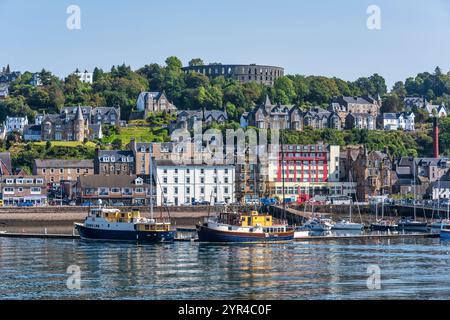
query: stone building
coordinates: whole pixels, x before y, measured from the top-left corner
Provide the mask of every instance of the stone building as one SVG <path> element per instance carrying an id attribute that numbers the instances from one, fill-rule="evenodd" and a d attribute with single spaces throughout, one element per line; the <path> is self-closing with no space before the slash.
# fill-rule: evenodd
<path id="1" fill-rule="evenodd" d="M 89 138 L 89 122 L 83 115 L 81 107 L 77 107 L 75 114 L 64 112 L 60 114 L 52 115 L 54 114 L 45 115 L 42 120 L 41 131 L 42 140 L 47 141 L 78 141 L 82 142 L 85 138 Z"/>
<path id="2" fill-rule="evenodd" d="M 382 103 L 381 97 L 374 98 L 368 94 L 368 96 L 356 97 L 348 97 L 344 96 L 338 97 L 333 98 L 330 108 L 330 111 L 336 112 L 339 116 L 344 121 L 349 113 L 360 114 L 370 114 L 375 120 L 379 114 Z"/>
<path id="3" fill-rule="evenodd" d="M 79 176 L 94 175 L 94 160 L 71 160 L 49 159 L 47 160 L 35 159 L 33 163 L 33 174 L 41 176 L 44 178 L 46 183 L 58 183 L 62 181 L 76 181 Z"/>
<path id="4" fill-rule="evenodd" d="M 203 128 L 213 123 L 222 124 L 228 120 L 228 116 L 226 111 L 218 110 L 204 110 L 200 111 L 188 110 L 184 110 L 177 113 L 177 118 L 175 122 L 170 125 L 170 131 L 177 129 L 193 130 L 193 129 L 201 124 Z"/>
<path id="5" fill-rule="evenodd" d="M 291 105 L 272 104 L 272 103 L 267 95 L 264 103 L 256 107 L 247 114 L 247 122 L 249 126 L 254 126 L 260 129 L 289 129 L 302 130 L 302 121 L 301 112 L 298 107 Z"/>
<path id="6" fill-rule="evenodd" d="M 284 69 L 280 67 L 259 65 L 254 64 L 246 65 L 222 64 L 214 64 L 183 67 L 184 73 L 193 72 L 200 73 L 212 78 L 220 76 L 236 80 L 242 83 L 254 82 L 270 86 L 273 86 L 275 81 L 280 77 L 284 76 Z"/>
<path id="7" fill-rule="evenodd" d="M 392 193 L 392 186 L 396 177 L 392 173 L 393 165 L 392 161 L 386 153 L 375 151 L 368 152 L 366 148 L 360 151 L 356 160 L 352 165 L 353 170 L 349 173 L 351 174 L 350 181 L 356 181 L 357 185 L 356 190 L 356 201 L 367 202 L 370 197 L 377 196 L 388 195 Z"/>
<path id="8" fill-rule="evenodd" d="M 136 173 L 136 165 L 134 156 L 133 151 L 129 150 L 102 150 L 96 149 L 96 152 L 94 160 L 94 173 L 102 175 L 131 175 Z"/>
<path id="9" fill-rule="evenodd" d="M 340 130 L 342 129 L 343 125 L 342 121 L 337 113 L 332 111 L 328 111 L 322 108 L 318 107 L 314 107 L 309 110 L 303 114 L 303 127 L 310 127 L 314 129 L 319 129 L 330 128 Z"/>
<path id="10" fill-rule="evenodd" d="M 96 204 L 100 199 L 105 204 L 116 205 L 114 204 L 120 203 L 124 205 L 147 205 L 150 193 L 149 190 L 149 185 L 141 178 L 131 174 L 129 175 L 99 175 L 84 176 L 78 178 L 76 186 L 73 191 L 76 194 L 71 198 L 76 198 L 78 203 L 91 203 Z"/>
<path id="11" fill-rule="evenodd" d="M 169 101 L 164 92 L 141 92 L 137 99 L 136 107 L 136 111 L 134 111 L 132 115 L 132 119 L 137 119 L 142 118 L 146 119 L 150 113 L 163 111 L 170 112 L 176 112 L 177 110 L 176 106 Z"/>
<path id="12" fill-rule="evenodd" d="M 345 128 L 346 130 L 350 130 L 354 128 L 359 129 L 376 130 L 376 118 L 369 113 L 350 113 L 346 116 L 345 121 Z"/>

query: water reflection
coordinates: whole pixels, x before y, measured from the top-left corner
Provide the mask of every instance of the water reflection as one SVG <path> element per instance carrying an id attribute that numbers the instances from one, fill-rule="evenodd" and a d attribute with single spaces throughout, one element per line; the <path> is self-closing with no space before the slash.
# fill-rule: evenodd
<path id="1" fill-rule="evenodd" d="M 316 241 L 300 243 L 276 244 L 245 244 L 215 245 L 200 243 L 182 243 L 151 245 L 92 243 L 58 240 L 0 239 L 0 297 L 11 299 L 40 299 L 45 298 L 78 299 L 298 299 L 448 298 L 450 290 L 449 242 L 436 239 L 405 239 L 343 240 L 331 242 Z M 82 273 L 82 290 L 77 292 L 66 288 L 67 268 L 71 264 L 79 265 Z M 367 268 L 371 264 L 378 264 L 382 271 L 382 289 L 373 291 L 366 288 Z"/>

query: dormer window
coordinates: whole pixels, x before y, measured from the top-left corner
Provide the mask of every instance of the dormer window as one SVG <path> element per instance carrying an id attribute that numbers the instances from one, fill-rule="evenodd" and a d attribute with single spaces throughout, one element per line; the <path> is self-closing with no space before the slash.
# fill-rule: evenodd
<path id="1" fill-rule="evenodd" d="M 115 157 L 111 157 L 111 162 L 115 162 Z"/>
<path id="2" fill-rule="evenodd" d="M 143 179 L 139 178 L 138 177 L 135 181 L 135 184 L 138 185 L 143 185 Z"/>
<path id="3" fill-rule="evenodd" d="M 109 162 L 110 161 L 109 157 L 105 157 L 107 156 L 103 157 L 103 162 Z"/>

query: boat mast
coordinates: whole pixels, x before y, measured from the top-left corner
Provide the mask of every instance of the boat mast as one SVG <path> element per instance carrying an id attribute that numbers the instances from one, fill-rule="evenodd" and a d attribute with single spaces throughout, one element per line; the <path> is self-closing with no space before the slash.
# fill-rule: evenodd
<path id="1" fill-rule="evenodd" d="M 150 166 L 149 170 L 150 178 L 150 216 L 152 220 L 154 219 L 153 200 L 153 173 L 152 154 L 152 146 L 150 146 L 150 151 L 149 149 L 150 155 L 150 162 L 149 160 Z"/>
<path id="2" fill-rule="evenodd" d="M 413 156 L 413 183 L 414 181 L 413 190 L 414 194 L 413 195 L 413 200 L 414 216 L 414 220 L 416 220 L 416 172 L 415 159 Z"/>
<path id="3" fill-rule="evenodd" d="M 281 145 L 282 163 L 281 169 L 282 171 L 282 187 L 283 205 L 283 211 L 282 218 L 284 221 L 284 219 L 286 212 L 285 190 L 285 181 L 284 162 L 285 157 L 284 154 L 284 147 L 283 134 L 283 130 L 280 131 L 281 135 Z"/>

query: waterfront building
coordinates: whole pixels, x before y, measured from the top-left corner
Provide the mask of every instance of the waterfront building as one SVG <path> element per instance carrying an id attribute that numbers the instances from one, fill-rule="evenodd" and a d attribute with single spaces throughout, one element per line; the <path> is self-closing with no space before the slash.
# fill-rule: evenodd
<path id="1" fill-rule="evenodd" d="M 125 175 L 129 176 L 135 174 L 136 174 L 136 165 L 134 156 L 133 151 L 129 150 L 102 150 L 96 149 L 94 160 L 94 173 L 97 175 Z"/>
<path id="2" fill-rule="evenodd" d="M 45 181 L 42 176 L 30 175 L 7 175 L 1 177 L 2 187 L 2 193 L 4 205 L 17 205 L 24 202 L 30 202 L 34 205 L 45 205 L 47 202 L 47 193 Z"/>
<path id="3" fill-rule="evenodd" d="M 251 64 L 250 65 L 234 64 L 227 64 L 213 63 L 215 64 L 188 66 L 181 69 L 186 73 L 193 72 L 202 74 L 212 78 L 222 76 L 226 78 L 237 80 L 241 83 L 255 82 L 259 84 L 263 84 L 269 86 L 273 86 L 276 80 L 284 75 L 284 69 L 280 67 Z"/>
<path id="4" fill-rule="evenodd" d="M 379 95 L 375 98 L 369 95 L 358 97 L 351 97 L 345 96 L 337 97 L 333 98 L 330 108 L 330 111 L 336 112 L 341 119 L 345 120 L 350 113 L 357 114 L 370 114 L 375 120 L 380 113 L 380 109 L 382 105 L 382 101 Z"/>
<path id="5" fill-rule="evenodd" d="M 448 180 L 445 180 L 441 181 L 435 181 L 431 186 L 431 191 L 432 199 L 434 200 L 447 199 L 450 201 L 450 181 Z"/>
<path id="6" fill-rule="evenodd" d="M 46 183 L 58 183 L 62 181 L 76 181 L 79 176 L 85 176 L 94 174 L 94 160 L 71 160 L 49 159 L 47 160 L 35 159 L 33 163 L 33 174 L 38 175 L 44 177 Z"/>
<path id="7" fill-rule="evenodd" d="M 78 69 L 73 73 L 77 76 L 81 82 L 91 84 L 93 83 L 93 73 L 86 70 L 84 72 L 80 72 Z"/>
<path id="8" fill-rule="evenodd" d="M 153 148 L 152 143 L 142 142 L 137 142 L 133 138 L 127 146 L 127 149 L 131 151 L 135 160 L 135 174 L 141 177 L 149 178 L 150 174 L 150 161 L 151 153 Z"/>
<path id="9" fill-rule="evenodd" d="M 392 171 L 393 167 L 393 164 L 389 156 L 385 153 L 378 151 L 374 151 L 368 152 L 365 146 L 359 153 L 355 163 L 352 164 L 352 178 L 357 184 L 356 193 L 357 201 L 366 202 L 368 201 L 370 197 L 377 196 L 388 195 L 392 193 L 392 186 L 394 183 L 395 176 Z"/>
<path id="10" fill-rule="evenodd" d="M 26 117 L 11 117 L 7 116 L 5 122 L 5 126 L 8 133 L 11 132 L 17 132 L 22 133 L 25 126 L 28 125 L 28 118 Z"/>
<path id="11" fill-rule="evenodd" d="M 449 158 L 424 158 L 402 157 L 395 162 L 395 167 L 394 171 L 396 175 L 396 180 L 393 186 L 392 193 L 403 195 L 412 194 L 415 187 L 416 194 L 416 198 L 420 199 L 427 194 L 429 194 L 429 189 L 431 185 L 440 180 L 445 180 L 449 172 L 450 166 Z"/>
<path id="12" fill-rule="evenodd" d="M 235 169 L 234 165 L 217 165 L 195 164 L 179 164 L 169 160 L 156 160 L 157 194 L 157 205 L 167 204 L 176 206 L 197 201 L 206 201 L 211 203 L 211 205 L 221 203 L 231 203 L 235 202 Z"/>
<path id="13" fill-rule="evenodd" d="M 145 205 L 149 204 L 149 184 L 145 183 L 144 179 L 132 174 L 128 175 L 112 175 L 94 174 L 96 175 L 80 176 L 78 177 L 76 186 L 74 189 L 75 194 L 74 198 L 81 204 L 88 202 L 95 204 L 101 199 L 104 204 L 139 205 Z"/>
<path id="14" fill-rule="evenodd" d="M 337 146 L 319 143 L 315 145 L 285 145 L 271 152 L 276 155 L 275 159 L 270 159 L 268 163 L 268 185 L 267 189 L 271 197 L 277 198 L 281 200 L 283 197 L 283 183 L 285 188 L 284 193 L 285 197 L 298 202 L 303 202 L 317 196 L 336 195 L 340 195 L 348 193 L 349 189 L 347 185 L 340 181 L 339 156 L 341 147 Z"/>

